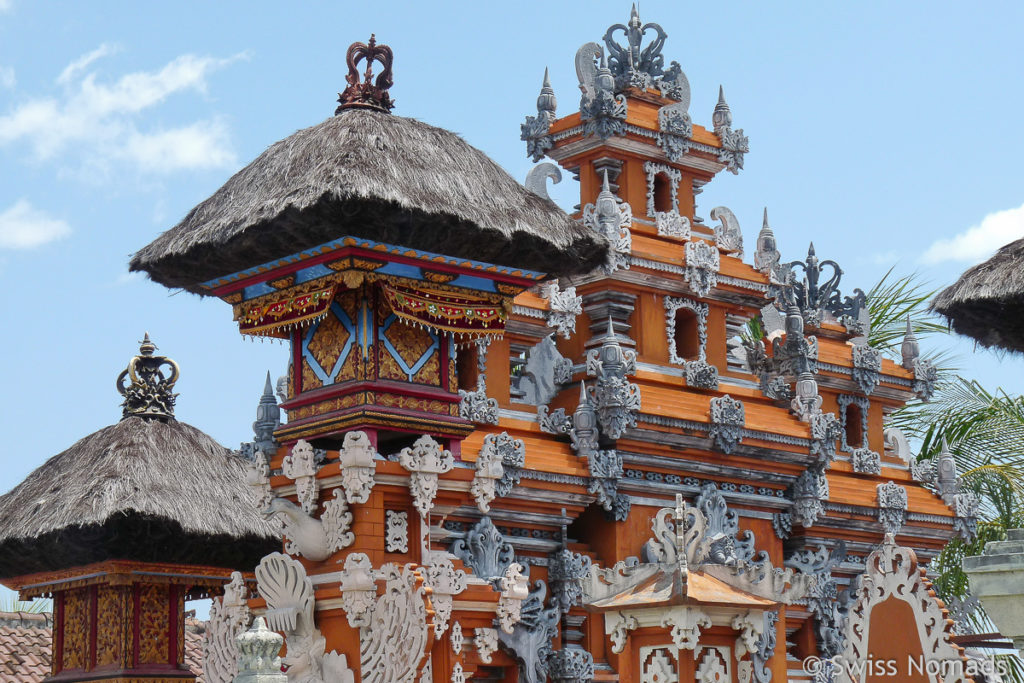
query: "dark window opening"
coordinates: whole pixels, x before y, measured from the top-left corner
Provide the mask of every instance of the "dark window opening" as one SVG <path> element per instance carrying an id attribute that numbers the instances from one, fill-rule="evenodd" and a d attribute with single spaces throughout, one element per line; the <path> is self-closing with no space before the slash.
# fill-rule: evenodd
<path id="1" fill-rule="evenodd" d="M 860 448 L 864 445 L 863 442 L 862 412 L 860 406 L 854 404 L 850 404 L 846 406 L 845 415 L 845 433 L 847 446 L 852 449 Z"/>
<path id="2" fill-rule="evenodd" d="M 478 370 L 478 348 L 474 343 L 460 348 L 456 351 L 456 369 L 458 385 L 459 390 L 471 391 L 475 390 L 477 386 Z"/>
<path id="3" fill-rule="evenodd" d="M 653 194 L 654 200 L 654 208 L 656 212 L 668 212 L 672 210 L 673 206 L 672 188 L 670 179 L 664 174 L 659 173 L 654 176 L 654 190 Z"/>
<path id="4" fill-rule="evenodd" d="M 678 308 L 675 314 L 675 327 L 674 340 L 676 355 L 685 360 L 699 360 L 701 348 L 699 333 L 699 319 L 696 312 L 688 308 Z"/>
<path id="5" fill-rule="evenodd" d="M 407 447 L 411 448 L 417 439 L 423 435 L 404 432 L 383 430 L 378 432 L 378 439 L 377 448 L 378 452 L 385 456 L 393 455 L 398 453 L 403 449 Z M 443 441 L 440 441 L 442 447 L 446 447 Z"/>

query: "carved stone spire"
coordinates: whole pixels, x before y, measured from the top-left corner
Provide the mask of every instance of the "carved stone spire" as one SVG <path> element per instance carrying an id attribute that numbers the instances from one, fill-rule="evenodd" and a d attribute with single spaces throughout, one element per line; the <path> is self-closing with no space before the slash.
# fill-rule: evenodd
<path id="1" fill-rule="evenodd" d="M 257 407 L 257 418 L 253 425 L 255 440 L 255 448 L 261 451 L 268 457 L 276 451 L 277 444 L 273 437 L 273 433 L 280 425 L 280 410 L 275 396 L 270 374 L 268 370 L 264 390 Z"/>
<path id="2" fill-rule="evenodd" d="M 336 115 L 349 108 L 366 108 L 389 112 L 395 105 L 387 90 L 393 85 L 392 70 L 393 54 L 389 45 L 377 45 L 372 33 L 368 43 L 355 42 L 351 44 L 347 51 L 346 60 L 348 71 L 346 78 L 348 85 L 338 98 L 339 106 L 335 111 Z M 367 63 L 363 81 L 360 81 L 360 75 L 357 67 L 358 63 L 365 59 Z M 373 80 L 372 64 L 376 60 L 382 65 L 381 73 Z"/>
<path id="3" fill-rule="evenodd" d="M 754 257 L 754 265 L 757 270 L 763 273 L 771 273 L 779 262 L 780 258 L 780 254 L 777 248 L 777 243 L 773 232 L 769 224 L 767 214 L 767 208 L 764 208 L 763 224 L 757 238 L 756 249 Z"/>
<path id="4" fill-rule="evenodd" d="M 723 129 L 731 128 L 732 124 L 732 118 L 731 111 L 725 99 L 723 87 L 720 85 L 718 100 L 713 112 L 712 120 L 714 132 L 720 135 Z"/>
<path id="5" fill-rule="evenodd" d="M 549 114 L 549 120 L 554 120 L 557 107 L 557 99 L 549 79 L 549 71 L 547 67 L 545 69 L 543 82 L 541 90 L 537 100 L 537 109 L 539 114 Z"/>
<path id="6" fill-rule="evenodd" d="M 914 370 L 914 365 L 920 355 L 920 346 L 916 337 L 912 329 L 910 317 L 908 315 L 906 323 L 906 332 L 901 346 L 902 366 L 908 370 Z"/>
<path id="7" fill-rule="evenodd" d="M 173 387 L 179 377 L 179 368 L 174 361 L 166 357 L 153 355 L 157 348 L 146 333 L 140 344 L 139 354 L 129 361 L 128 367 L 119 374 L 116 383 L 118 391 L 124 398 L 122 419 L 132 416 L 138 416 L 163 420 L 174 419 L 173 410 L 177 394 L 173 393 Z M 167 366 L 168 374 L 165 376 L 162 366 Z"/>

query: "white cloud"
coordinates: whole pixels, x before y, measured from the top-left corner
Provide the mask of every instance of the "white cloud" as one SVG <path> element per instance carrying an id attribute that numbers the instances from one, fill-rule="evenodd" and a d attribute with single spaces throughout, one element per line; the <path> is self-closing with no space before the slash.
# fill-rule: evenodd
<path id="1" fill-rule="evenodd" d="M 933 264 L 949 261 L 954 261 L 975 263 L 990 257 L 998 248 L 1010 242 L 1024 237 L 1024 204 L 1020 207 L 991 213 L 984 217 L 981 222 L 952 237 L 936 240 L 924 253 L 920 258 L 924 263 Z"/>
<path id="2" fill-rule="evenodd" d="M 2 13 L 10 10 L 12 6 L 12 0 L 0 0 L 0 13 Z"/>
<path id="3" fill-rule="evenodd" d="M 148 130 L 143 125 L 144 115 L 174 95 L 206 92 L 209 74 L 246 55 L 224 59 L 186 55 L 179 56 L 158 70 L 134 72 L 103 82 L 92 68 L 98 60 L 116 51 L 114 46 L 105 44 L 70 63 L 56 79 L 63 92 L 57 97 L 42 96 L 26 100 L 0 118 L 0 145 L 21 142 L 27 144 L 38 161 L 80 158 L 82 166 L 101 172 L 114 162 L 128 162 L 142 171 L 155 172 L 228 166 L 235 162 L 227 126 L 218 119 L 193 121 L 176 127 Z"/>
<path id="4" fill-rule="evenodd" d="M 16 83 L 15 71 L 14 71 L 13 67 L 0 65 L 0 88 L 5 88 L 10 89 L 15 87 Z"/>
<path id="5" fill-rule="evenodd" d="M 52 241 L 60 239 L 70 234 L 71 228 L 65 221 L 52 217 L 44 212 L 35 208 L 26 199 L 22 199 L 0 214 L 0 248 L 13 249 L 27 249 L 37 247 Z"/>

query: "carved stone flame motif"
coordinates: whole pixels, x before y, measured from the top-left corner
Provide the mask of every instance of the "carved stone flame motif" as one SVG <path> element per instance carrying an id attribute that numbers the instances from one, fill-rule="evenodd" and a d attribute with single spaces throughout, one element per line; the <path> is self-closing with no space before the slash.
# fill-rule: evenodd
<path id="1" fill-rule="evenodd" d="M 354 42 L 348 49 L 346 57 L 348 72 L 346 79 L 348 86 L 339 96 L 339 106 L 336 110 L 335 115 L 348 108 L 366 108 L 389 112 L 394 106 L 394 102 L 387 91 L 393 84 L 392 71 L 393 53 L 389 46 L 383 44 L 377 45 L 373 33 L 368 43 Z M 373 80 L 372 62 L 377 61 L 382 65 L 382 72 Z M 360 75 L 357 67 L 358 63 L 365 59 L 367 63 L 363 81 L 360 81 Z"/>
<path id="2" fill-rule="evenodd" d="M 139 355 L 132 358 L 127 368 L 118 375 L 116 385 L 119 392 L 124 398 L 122 405 L 124 418 L 134 415 L 166 419 L 172 418 L 176 395 L 172 390 L 180 374 L 177 364 L 172 360 L 163 356 L 153 356 L 154 352 L 157 348 L 146 333 L 140 344 Z M 164 365 L 169 368 L 169 373 L 166 377 L 161 369 Z M 130 383 L 125 384 L 125 379 L 130 379 Z"/>

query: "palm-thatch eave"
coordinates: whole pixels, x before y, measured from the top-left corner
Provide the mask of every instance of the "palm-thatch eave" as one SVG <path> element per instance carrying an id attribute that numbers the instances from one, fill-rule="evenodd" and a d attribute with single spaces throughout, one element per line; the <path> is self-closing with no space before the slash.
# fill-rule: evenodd
<path id="1" fill-rule="evenodd" d="M 182 221 L 135 254 L 130 263 L 131 271 L 146 271 L 156 282 L 201 293 L 198 283 L 306 249 L 346 235 L 558 275 L 590 271 L 604 261 L 608 247 L 605 239 L 571 218 L 554 203 L 527 190 L 487 156 L 454 133 L 415 120 L 364 109 L 349 109 L 311 128 L 303 129 L 275 144 L 230 179 L 209 198 L 195 207 Z"/>
<path id="2" fill-rule="evenodd" d="M 954 331 L 974 339 L 984 346 L 1024 353 L 1024 238 L 1002 246 L 992 258 L 965 271 L 955 283 L 940 292 L 932 302 L 931 309 L 946 317 Z"/>

